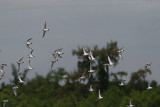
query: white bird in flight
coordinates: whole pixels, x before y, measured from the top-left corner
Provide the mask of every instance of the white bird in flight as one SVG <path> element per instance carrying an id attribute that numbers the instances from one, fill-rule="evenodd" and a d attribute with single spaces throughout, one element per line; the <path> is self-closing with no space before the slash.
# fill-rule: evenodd
<path id="1" fill-rule="evenodd" d="M 53 58 L 51 62 L 52 62 L 51 65 L 51 69 L 53 67 L 54 63 L 55 63 L 59 60 L 55 58 Z"/>
<path id="2" fill-rule="evenodd" d="M 32 58 L 36 56 L 32 55 L 34 49 L 33 48 L 30 52 L 30 55 L 29 53 L 28 58 Z"/>
<path id="3" fill-rule="evenodd" d="M 93 70 L 91 66 L 91 61 L 90 64 L 90 68 L 88 72 L 91 73 L 95 72 L 95 70 Z"/>
<path id="4" fill-rule="evenodd" d="M 117 51 L 117 52 L 119 56 L 120 59 L 121 57 L 123 61 L 122 52 L 124 52 L 124 49 L 122 48 Z"/>
<path id="5" fill-rule="evenodd" d="M 43 32 L 43 34 L 42 39 L 45 35 L 47 33 L 45 32 L 50 30 L 46 27 L 46 22 L 45 21 Z"/>
<path id="6" fill-rule="evenodd" d="M 111 60 L 109 56 L 108 55 L 108 59 L 109 63 L 103 65 L 106 66 L 113 66 L 114 64 Z"/>
<path id="7" fill-rule="evenodd" d="M 126 84 L 123 82 L 127 80 L 121 80 L 121 84 L 120 82 L 119 86 L 124 86 Z"/>
<path id="8" fill-rule="evenodd" d="M 150 81 L 148 79 L 148 84 L 147 91 L 148 91 L 153 88 L 150 86 Z"/>
<path id="9" fill-rule="evenodd" d="M 86 78 L 85 75 L 85 70 L 84 72 L 80 78 L 79 77 L 79 81 L 84 80 Z"/>
<path id="10" fill-rule="evenodd" d="M 24 82 L 21 78 L 19 74 L 18 77 L 19 82 L 18 80 L 19 83 L 23 83 Z"/>
<path id="11" fill-rule="evenodd" d="M 93 56 L 92 50 L 91 52 L 90 50 L 88 57 L 90 61 L 94 61 L 95 59 Z"/>
<path id="12" fill-rule="evenodd" d="M 2 71 L 6 65 L 7 67 L 7 64 L 1 64 L 0 67 Z"/>
<path id="13" fill-rule="evenodd" d="M 7 99 L 4 99 L 3 102 L 3 107 L 5 107 L 6 103 L 10 100 Z"/>
<path id="14" fill-rule="evenodd" d="M 18 62 L 17 60 L 18 68 L 18 73 L 20 70 L 20 64 L 25 63 L 21 60 L 23 60 L 23 56 Z"/>
<path id="15" fill-rule="evenodd" d="M 27 48 L 31 49 L 30 45 L 33 43 L 30 41 L 32 38 L 29 38 L 26 43 Z"/>
<path id="16" fill-rule="evenodd" d="M 102 98 L 101 93 L 99 89 L 98 98 L 98 99 L 102 99 L 103 97 Z"/>
<path id="17" fill-rule="evenodd" d="M 17 94 L 16 89 L 18 89 L 18 86 L 13 86 L 12 88 L 15 96 L 17 96 Z"/>
<path id="18" fill-rule="evenodd" d="M 33 69 L 30 64 L 30 60 L 29 58 L 28 65 L 28 70 L 32 70 Z"/>
<path id="19" fill-rule="evenodd" d="M 150 67 L 152 63 L 148 63 L 144 65 L 145 69 L 148 69 L 149 65 Z"/>
<path id="20" fill-rule="evenodd" d="M 134 105 L 132 103 L 132 99 L 130 99 L 129 105 L 126 106 L 129 107 L 133 107 Z"/>
<path id="21" fill-rule="evenodd" d="M 84 46 L 83 48 L 83 56 L 88 56 L 90 54 L 86 52 L 86 48 Z"/>
<path id="22" fill-rule="evenodd" d="M 63 75 L 62 78 L 67 79 L 65 78 L 69 78 L 68 77 L 67 73 Z"/>
<path id="23" fill-rule="evenodd" d="M 94 85 L 90 85 L 89 91 L 91 92 L 94 91 L 92 87 Z"/>

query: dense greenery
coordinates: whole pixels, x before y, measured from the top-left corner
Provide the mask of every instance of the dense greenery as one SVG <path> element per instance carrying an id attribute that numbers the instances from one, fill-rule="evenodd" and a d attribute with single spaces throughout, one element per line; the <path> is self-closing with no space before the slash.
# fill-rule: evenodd
<path id="1" fill-rule="evenodd" d="M 28 79 L 27 76 L 28 71 L 26 69 L 22 74 L 22 79 L 26 82 L 23 84 L 19 84 L 17 91 L 18 96 L 14 96 L 13 91 L 11 87 L 17 84 L 17 71 L 16 67 L 12 64 L 12 70 L 13 80 L 10 80 L 9 86 L 4 83 L 1 84 L 0 95 L 1 101 L 4 99 L 8 99 L 9 101 L 6 105 L 6 107 L 126 107 L 129 103 L 130 99 L 133 99 L 133 104 L 137 107 L 159 107 L 160 103 L 160 86 L 157 86 L 157 82 L 153 80 L 151 81 L 151 85 L 153 89 L 147 92 L 146 89 L 148 85 L 146 78 L 147 74 L 151 75 L 151 69 L 144 70 L 146 69 L 141 69 L 137 71 L 132 73 L 129 80 L 125 86 L 121 87 L 118 85 L 123 78 L 129 74 L 123 71 L 118 71 L 115 73 L 111 73 L 108 66 L 107 73 L 104 69 L 103 64 L 108 62 L 106 54 L 110 56 L 110 57 L 114 63 L 115 68 L 119 61 L 120 60 L 116 51 L 118 50 L 117 42 L 110 41 L 112 42 L 106 44 L 106 47 L 100 48 L 98 46 L 94 46 L 93 49 L 87 47 L 87 50 L 92 50 L 93 54 L 96 59 L 96 61 L 92 64 L 92 68 L 96 70 L 96 73 L 89 78 L 85 79 L 84 81 L 79 82 L 78 79 L 85 70 L 88 78 L 89 63 L 88 57 L 82 55 L 82 47 L 78 47 L 78 49 L 73 51 L 73 55 L 75 55 L 79 58 L 77 63 L 78 69 L 73 72 L 67 71 L 63 68 L 59 68 L 55 70 L 51 70 L 45 77 L 40 75 L 36 74 L 35 78 L 31 79 Z M 100 88 L 103 99 L 98 100 L 98 91 Z M 92 92 L 87 91 L 92 83 L 94 91 Z M 70 76 L 65 80 L 61 77 L 66 73 Z"/>

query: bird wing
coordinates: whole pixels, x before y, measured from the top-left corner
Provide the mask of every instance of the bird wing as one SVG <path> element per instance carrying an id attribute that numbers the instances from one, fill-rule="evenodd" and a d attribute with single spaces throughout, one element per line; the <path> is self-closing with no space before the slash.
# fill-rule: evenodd
<path id="1" fill-rule="evenodd" d="M 32 54 L 34 49 L 32 49 L 30 53 L 31 54 Z"/>
<path id="2" fill-rule="evenodd" d="M 19 61 L 21 62 L 23 60 L 23 56 Z"/>
<path id="3" fill-rule="evenodd" d="M 109 56 L 108 55 L 108 60 L 110 64 L 112 63 Z"/>
<path id="4" fill-rule="evenodd" d="M 42 39 L 45 35 L 46 31 L 43 31 L 43 34 Z"/>
<path id="5" fill-rule="evenodd" d="M 33 38 L 30 38 L 26 41 L 29 41 Z"/>
<path id="6" fill-rule="evenodd" d="M 45 21 L 44 28 L 45 30 L 46 28 L 46 23 Z"/>
<path id="7" fill-rule="evenodd" d="M 54 63 L 54 61 L 52 61 L 51 65 L 51 69 L 53 67 Z"/>
<path id="8" fill-rule="evenodd" d="M 17 94 L 16 89 L 13 89 L 14 95 L 17 96 Z"/>

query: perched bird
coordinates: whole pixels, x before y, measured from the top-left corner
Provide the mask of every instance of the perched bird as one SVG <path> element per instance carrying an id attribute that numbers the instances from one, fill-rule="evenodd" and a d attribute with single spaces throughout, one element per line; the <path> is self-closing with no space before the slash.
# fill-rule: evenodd
<path id="1" fill-rule="evenodd" d="M 92 51 L 90 51 L 88 57 L 91 62 L 95 60 L 95 57 L 94 59 Z"/>
<path id="2" fill-rule="evenodd" d="M 90 92 L 94 91 L 92 87 L 92 86 L 91 84 L 89 90 Z"/>
<path id="3" fill-rule="evenodd" d="M 88 52 L 87 54 L 85 47 L 83 47 L 83 56 L 88 56 L 89 54 Z"/>
<path id="4" fill-rule="evenodd" d="M 29 38 L 26 43 L 27 48 L 32 49 L 30 46 L 32 43 L 30 40 L 33 38 Z"/>
<path id="5" fill-rule="evenodd" d="M 18 73 L 20 70 L 20 64 L 25 63 L 21 60 L 23 60 L 23 56 L 18 62 L 17 60 L 18 68 Z"/>
<path id="6" fill-rule="evenodd" d="M 32 70 L 33 69 L 30 65 L 30 60 L 29 58 L 28 65 L 28 70 Z"/>
<path id="7" fill-rule="evenodd" d="M 18 89 L 18 86 L 13 86 L 12 88 L 15 96 L 17 96 L 17 94 L 16 89 Z"/>
<path id="8" fill-rule="evenodd" d="M 153 88 L 150 86 L 150 81 L 148 79 L 148 84 L 147 91 L 148 91 Z"/>
<path id="9" fill-rule="evenodd" d="M 134 105 L 132 103 L 132 99 L 130 99 L 129 105 L 126 106 L 129 107 L 133 107 Z"/>
<path id="10" fill-rule="evenodd" d="M 49 30 L 46 26 L 46 22 L 45 21 L 43 32 L 43 34 L 42 39 L 45 35 L 46 31 L 50 31 Z"/>
<path id="11" fill-rule="evenodd" d="M 22 83 L 24 82 L 20 77 L 20 75 L 18 75 L 18 79 L 19 81 L 17 82 Z"/>
<path id="12" fill-rule="evenodd" d="M 120 59 L 121 57 L 123 61 L 122 52 L 124 52 L 124 49 L 122 48 L 117 51 L 117 52 L 119 56 Z"/>
<path id="13" fill-rule="evenodd" d="M 51 65 L 51 69 L 53 67 L 54 63 L 57 63 L 55 62 L 59 60 L 55 58 L 53 58 L 51 62 L 52 62 Z"/>
<path id="14" fill-rule="evenodd" d="M 4 99 L 3 102 L 3 107 L 5 107 L 6 103 L 10 100 L 7 99 Z"/>
<path id="15" fill-rule="evenodd" d="M 36 56 L 32 55 L 34 49 L 33 48 L 30 52 L 29 56 L 28 57 L 28 58 L 32 58 Z"/>
<path id="16" fill-rule="evenodd" d="M 1 64 L 0 67 L 2 71 L 6 65 L 7 67 L 7 64 Z"/>
<path id="17" fill-rule="evenodd" d="M 102 98 L 101 93 L 99 89 L 98 98 L 98 99 L 102 99 L 103 97 Z"/>
<path id="18" fill-rule="evenodd" d="M 121 84 L 120 82 L 119 86 L 124 86 L 126 84 L 123 82 L 127 80 L 121 80 Z"/>

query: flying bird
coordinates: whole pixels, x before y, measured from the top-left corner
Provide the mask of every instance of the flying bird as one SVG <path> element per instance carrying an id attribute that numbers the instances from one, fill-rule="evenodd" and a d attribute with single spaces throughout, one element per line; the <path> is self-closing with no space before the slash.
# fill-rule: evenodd
<path id="1" fill-rule="evenodd" d="M 5 107 L 6 103 L 10 100 L 7 99 L 4 99 L 3 102 L 3 107 Z"/>
<path id="2" fill-rule="evenodd" d="M 18 80 L 19 83 L 23 83 L 24 82 L 21 78 L 19 74 L 18 77 L 19 82 Z"/>
<path id="3" fill-rule="evenodd" d="M 65 78 L 69 78 L 68 77 L 67 73 L 63 75 L 62 78 L 67 79 Z"/>
<path id="4" fill-rule="evenodd" d="M 132 104 L 132 100 L 131 98 L 128 106 L 127 104 L 127 107 L 131 107 L 136 106 Z"/>
<path id="5" fill-rule="evenodd" d="M 33 69 L 30 64 L 30 60 L 29 58 L 28 65 L 28 70 L 32 70 Z"/>
<path id="6" fill-rule="evenodd" d="M 92 86 L 91 84 L 89 90 L 90 92 L 94 91 L 92 87 Z"/>
<path id="7" fill-rule="evenodd" d="M 150 81 L 148 79 L 148 84 L 147 91 L 148 91 L 153 88 L 150 86 Z"/>
<path id="8" fill-rule="evenodd" d="M 32 58 L 36 56 L 32 55 L 34 49 L 33 48 L 30 52 L 29 56 L 28 57 L 28 58 Z"/>
<path id="9" fill-rule="evenodd" d="M 108 59 L 109 63 L 103 65 L 106 66 L 113 66 L 114 65 L 109 56 L 108 55 Z"/>
<path id="10" fill-rule="evenodd" d="M 101 93 L 99 89 L 98 98 L 98 99 L 102 99 L 103 97 L 102 98 Z"/>
<path id="11" fill-rule="evenodd" d="M 56 50 L 57 55 L 60 59 L 61 58 L 63 57 L 60 55 L 64 54 L 62 51 L 63 48 L 60 48 Z"/>
<path id="12" fill-rule="evenodd" d="M 144 65 L 145 69 L 148 69 L 149 65 L 150 67 L 152 63 L 148 63 Z"/>
<path id="13" fill-rule="evenodd" d="M 86 78 L 85 75 L 85 70 L 84 72 L 80 78 L 79 77 L 79 81 L 84 80 Z"/>
<path id="14" fill-rule="evenodd" d="M 17 94 L 16 89 L 18 89 L 18 86 L 13 86 L 12 88 L 15 96 L 17 96 Z"/>
<path id="15" fill-rule="evenodd" d="M 54 63 L 55 63 L 59 60 L 55 58 L 53 58 L 52 62 L 51 60 L 52 64 L 51 62 L 51 69 L 53 67 Z"/>
<path id="16" fill-rule="evenodd" d="M 91 66 L 91 61 L 90 64 L 90 68 L 88 72 L 91 73 L 95 72 L 95 70 L 93 70 Z"/>
<path id="17" fill-rule="evenodd" d="M 6 65 L 7 67 L 7 64 L 1 64 L 0 67 L 2 71 Z"/>
<path id="18" fill-rule="evenodd" d="M 123 61 L 122 52 L 124 52 L 124 49 L 122 48 L 117 51 L 117 52 L 119 56 L 120 59 L 121 57 Z"/>
<path id="19" fill-rule="evenodd" d="M 90 51 L 88 57 L 91 62 L 95 60 L 95 57 L 94 59 L 92 51 Z"/>
<path id="20" fill-rule="evenodd" d="M 119 86 L 124 86 L 126 84 L 123 82 L 127 80 L 121 80 L 121 84 L 120 82 Z"/>
<path id="21" fill-rule="evenodd" d="M 1 75 L 0 80 L 4 79 L 5 78 L 4 75 L 5 74 L 4 70 L 1 69 L 2 74 Z"/>
<path id="22" fill-rule="evenodd" d="M 32 43 L 30 40 L 33 38 L 29 38 L 26 43 L 27 48 L 32 49 L 30 46 Z"/>
<path id="23" fill-rule="evenodd" d="M 83 48 L 83 56 L 88 56 L 90 54 L 86 52 L 86 48 L 84 46 Z"/>
<path id="24" fill-rule="evenodd" d="M 20 70 L 20 65 L 24 63 L 22 60 L 23 60 L 23 56 L 18 62 L 17 60 L 18 68 L 18 73 Z"/>
<path id="25" fill-rule="evenodd" d="M 43 32 L 43 34 L 42 39 L 45 35 L 47 33 L 45 32 L 50 30 L 46 27 L 46 22 L 45 21 Z"/>

